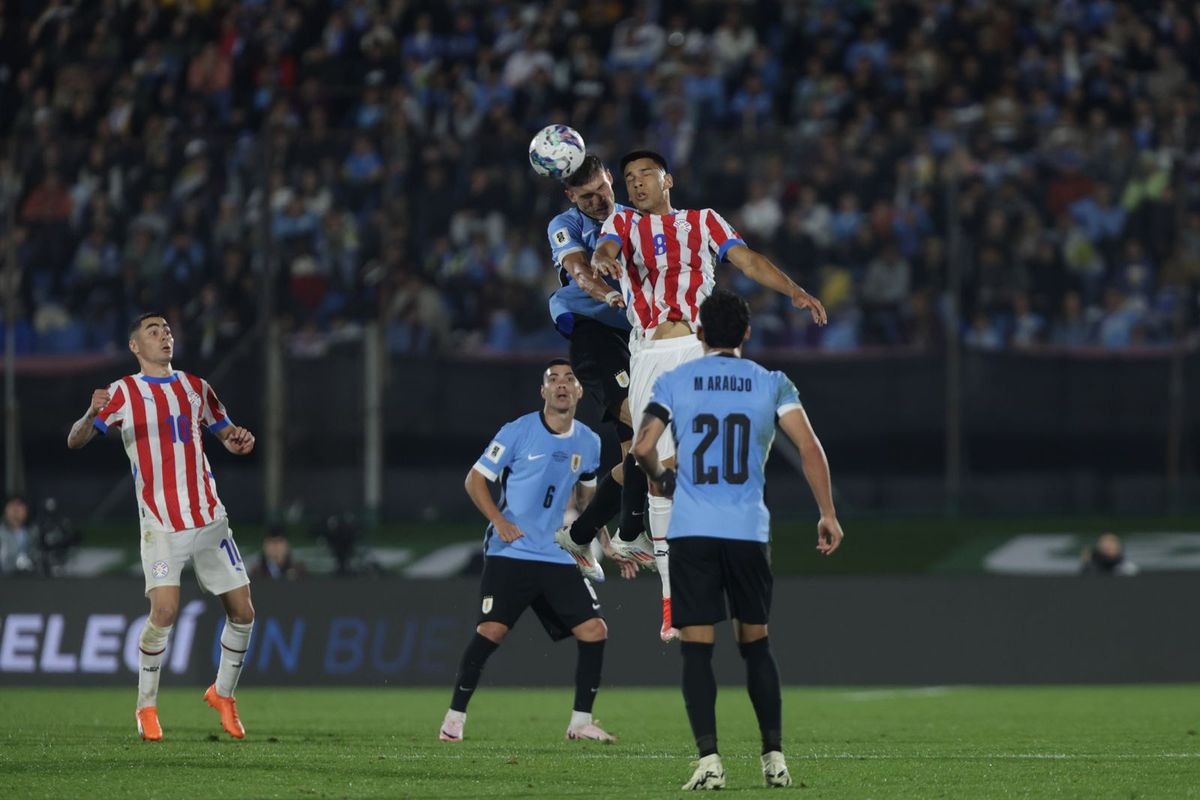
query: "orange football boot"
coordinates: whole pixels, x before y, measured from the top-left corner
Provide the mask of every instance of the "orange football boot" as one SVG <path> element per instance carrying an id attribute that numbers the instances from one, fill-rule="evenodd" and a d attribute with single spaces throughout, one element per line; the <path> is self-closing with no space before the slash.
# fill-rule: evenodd
<path id="1" fill-rule="evenodd" d="M 238 715 L 235 698 L 219 696 L 214 682 L 205 692 L 204 699 L 210 707 L 218 711 L 223 729 L 231 736 L 236 739 L 243 739 L 245 735 L 245 730 Z"/>
<path id="2" fill-rule="evenodd" d="M 162 741 L 162 730 L 157 715 L 157 708 L 152 706 L 135 710 L 135 717 L 139 736 L 145 741 Z"/>

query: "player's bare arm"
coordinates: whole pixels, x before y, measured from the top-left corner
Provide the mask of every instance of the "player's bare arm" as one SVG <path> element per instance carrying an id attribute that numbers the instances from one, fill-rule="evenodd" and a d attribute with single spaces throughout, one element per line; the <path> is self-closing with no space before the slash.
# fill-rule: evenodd
<path id="1" fill-rule="evenodd" d="M 809 310 L 815 323 L 822 325 L 827 324 L 827 313 L 820 301 L 795 283 L 766 257 L 744 245 L 735 245 L 728 250 L 726 257 L 732 264 L 757 283 L 789 297 L 794 307 Z"/>
<path id="2" fill-rule="evenodd" d="M 475 506 L 492 525 L 503 542 L 511 542 L 525 535 L 517 525 L 504 517 L 492 497 L 486 476 L 475 469 L 471 469 L 468 473 L 465 482 L 465 488 L 468 495 Z"/>
<path id="3" fill-rule="evenodd" d="M 91 441 L 98 432 L 93 423 L 97 416 L 108 404 L 111 400 L 111 395 L 107 389 L 97 389 L 93 393 L 88 409 L 83 416 L 74 423 L 67 438 L 67 446 L 72 449 L 77 449 L 81 448 Z"/>
<path id="4" fill-rule="evenodd" d="M 235 425 L 228 425 L 215 433 L 229 452 L 238 455 L 248 455 L 253 449 L 256 441 L 254 435 L 246 428 Z"/>
<path id="5" fill-rule="evenodd" d="M 623 308 L 625 303 L 620 293 L 602 280 L 598 278 L 597 274 L 581 251 L 576 251 L 562 256 L 562 263 L 578 286 L 586 292 L 591 298 L 614 307 Z"/>
<path id="6" fill-rule="evenodd" d="M 783 415 L 779 421 L 779 425 L 801 453 L 804 474 L 820 510 L 821 515 L 818 525 L 818 542 L 817 549 L 825 555 L 830 555 L 839 547 L 844 535 L 837 518 L 832 495 L 832 482 L 827 458 L 822 446 L 813 429 L 805 411 L 801 408 L 796 408 Z"/>
<path id="7" fill-rule="evenodd" d="M 618 243 L 612 240 L 606 240 L 598 244 L 591 257 L 591 266 L 596 273 L 610 278 L 619 279 L 622 273 L 621 267 L 617 259 L 620 251 Z"/>

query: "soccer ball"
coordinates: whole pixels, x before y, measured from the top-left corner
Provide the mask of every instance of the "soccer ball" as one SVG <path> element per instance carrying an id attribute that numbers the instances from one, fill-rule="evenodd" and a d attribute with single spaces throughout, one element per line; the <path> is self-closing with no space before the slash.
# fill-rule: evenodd
<path id="1" fill-rule="evenodd" d="M 582 165 L 585 155 L 585 145 L 582 136 L 569 126 L 558 124 L 545 127 L 534 136 L 529 146 L 529 159 L 534 171 L 543 176 L 558 179 L 566 178 Z"/>

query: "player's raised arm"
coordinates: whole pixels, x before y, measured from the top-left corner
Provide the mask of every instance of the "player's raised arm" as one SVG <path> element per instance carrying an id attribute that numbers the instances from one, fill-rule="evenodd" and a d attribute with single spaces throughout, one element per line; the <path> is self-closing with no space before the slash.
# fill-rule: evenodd
<path id="1" fill-rule="evenodd" d="M 831 476 L 826 454 L 803 408 L 796 404 L 779 417 L 779 425 L 801 453 L 804 474 L 820 510 L 821 516 L 818 526 L 818 550 L 826 555 L 830 555 L 839 547 L 844 535 L 837 519 L 832 493 Z"/>
<path id="2" fill-rule="evenodd" d="M 73 424 L 67 439 L 67 446 L 71 449 L 78 449 L 84 447 L 100 430 L 95 424 L 99 415 L 114 404 L 114 398 L 107 388 L 94 390 L 88 409 L 84 415 Z M 119 395 L 119 399 L 123 401 L 123 397 Z"/>
<path id="3" fill-rule="evenodd" d="M 732 264 L 757 283 L 789 297 L 794 307 L 809 310 L 815 323 L 822 325 L 827 324 L 827 313 L 819 300 L 800 287 L 768 259 L 744 244 L 736 244 L 727 251 L 726 257 Z"/>
<path id="4" fill-rule="evenodd" d="M 568 272 L 577 285 L 587 293 L 590 297 L 613 307 L 624 308 L 626 304 L 620 293 L 598 277 L 597 273 L 581 251 L 576 251 L 563 256 L 561 264 Z"/>

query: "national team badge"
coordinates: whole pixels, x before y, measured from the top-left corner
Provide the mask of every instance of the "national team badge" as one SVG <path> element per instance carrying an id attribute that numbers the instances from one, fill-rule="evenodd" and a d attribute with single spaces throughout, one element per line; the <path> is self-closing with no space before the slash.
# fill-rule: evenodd
<path id="1" fill-rule="evenodd" d="M 192 406 L 197 407 L 201 404 L 201 400 L 200 395 L 194 392 L 189 390 L 187 393 L 187 395 L 189 402 Z"/>
<path id="2" fill-rule="evenodd" d="M 627 370 L 622 370 L 615 374 L 615 380 L 620 388 L 629 388 L 630 379 Z"/>
<path id="3" fill-rule="evenodd" d="M 481 607 L 482 613 L 487 614 L 492 610 L 493 606 L 493 596 L 487 596 L 483 597 Z"/>
<path id="4" fill-rule="evenodd" d="M 578 472 L 581 466 L 582 458 L 581 454 L 576 453 L 571 456 L 570 464 L 572 472 Z"/>
<path id="5" fill-rule="evenodd" d="M 686 233 L 692 229 L 692 225 L 685 219 L 677 219 L 674 224 L 678 231 Z"/>
<path id="6" fill-rule="evenodd" d="M 160 559 L 153 564 L 152 571 L 155 578 L 161 579 L 167 577 L 169 570 L 169 566 L 167 562 Z"/>
<path id="7" fill-rule="evenodd" d="M 556 246 L 564 246 L 569 240 L 569 232 L 565 227 L 557 230 L 552 234 L 552 238 L 554 241 Z"/>
<path id="8" fill-rule="evenodd" d="M 505 451 L 506 447 L 498 441 L 493 441 L 489 446 L 486 452 L 486 457 L 491 461 L 497 463 Z"/>

